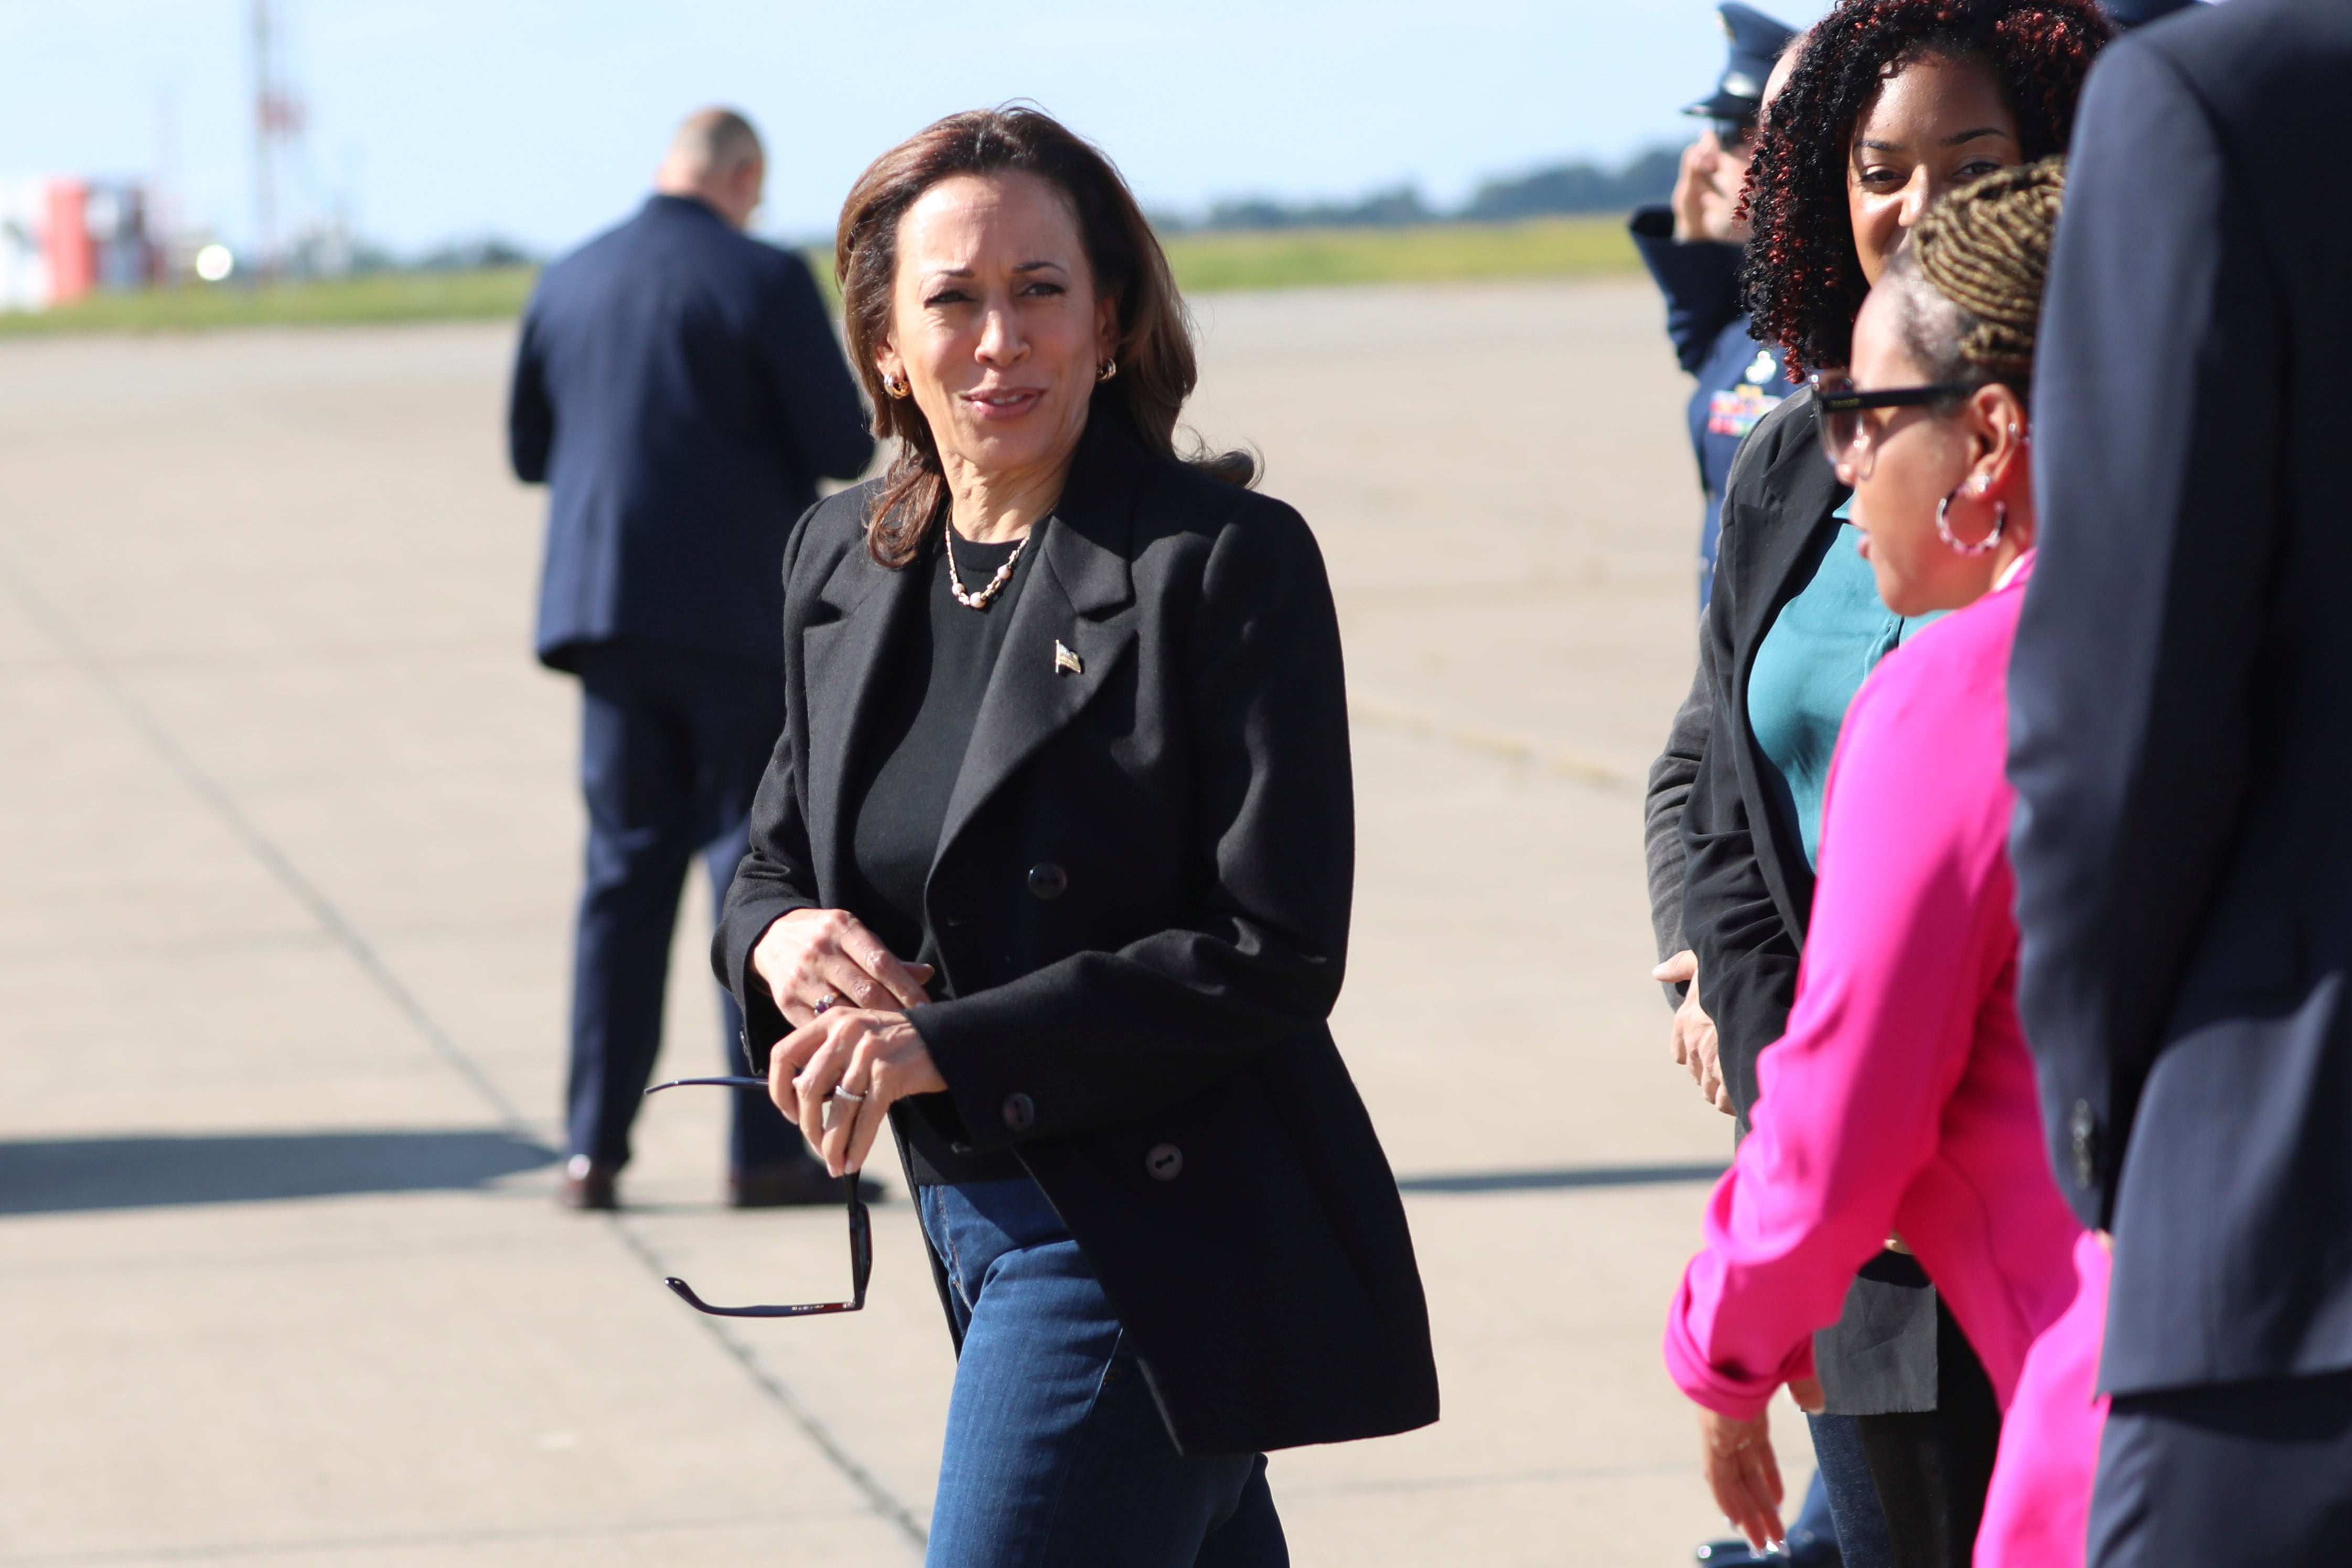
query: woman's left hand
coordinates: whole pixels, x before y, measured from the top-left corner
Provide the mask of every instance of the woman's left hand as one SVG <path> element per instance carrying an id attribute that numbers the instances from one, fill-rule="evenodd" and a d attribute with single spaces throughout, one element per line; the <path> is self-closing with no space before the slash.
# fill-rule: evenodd
<path id="1" fill-rule="evenodd" d="M 835 1007 L 818 1016 L 777 1043 L 771 1053 L 770 1096 L 785 1117 L 799 1126 L 835 1177 L 861 1169 L 896 1099 L 947 1089 L 921 1037 L 902 1012 Z"/>
<path id="2" fill-rule="evenodd" d="M 1704 1469 L 1717 1503 L 1731 1525 L 1759 1552 L 1786 1536 L 1778 1510 L 1785 1493 L 1769 1436 L 1769 1417 L 1744 1422 L 1702 1407 L 1699 1413 Z"/>

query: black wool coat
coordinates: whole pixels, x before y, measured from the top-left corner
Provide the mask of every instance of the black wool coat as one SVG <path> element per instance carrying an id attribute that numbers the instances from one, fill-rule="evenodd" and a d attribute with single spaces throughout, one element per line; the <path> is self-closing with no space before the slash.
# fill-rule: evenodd
<path id="1" fill-rule="evenodd" d="M 1833 514 L 1845 494 L 1819 447 L 1810 390 L 1790 397 L 1756 426 L 1742 447 L 1727 486 L 1715 586 L 1701 633 L 1701 668 L 1713 681 L 1704 749 L 1679 819 L 1685 857 L 1683 931 L 1697 958 L 1703 1005 L 1717 1027 L 1721 1069 L 1743 1122 L 1757 1098 L 1757 1058 L 1785 1032 L 1815 879 L 1790 806 L 1747 720 L 1748 677 L 1762 641 L 1783 606 L 1806 586 L 1842 526 Z"/>
<path id="2" fill-rule="evenodd" d="M 1014 1152 L 1069 1226 L 1130 1337 L 1173 1439 L 1184 1453 L 1244 1452 L 1398 1433 L 1436 1419 L 1437 1390 L 1423 1296 L 1396 1183 L 1325 1022 L 1340 988 L 1352 885 L 1352 784 L 1338 625 L 1318 548 L 1288 507 L 1147 453 L 1099 411 L 1085 435 L 1063 501 L 1035 531 L 1033 563 L 979 714 L 925 891 L 926 915 L 955 996 L 911 1014 L 950 1089 L 893 1112 L 928 1115 L 959 1146 Z M 799 907 L 838 907 L 856 808 L 844 785 L 893 641 L 922 616 L 926 574 L 878 566 L 865 545 L 871 485 L 822 501 L 797 524 L 786 552 L 783 650 L 788 721 L 753 807 L 749 854 L 730 889 L 713 949 L 718 971 L 742 1004 L 755 1068 L 786 1028 L 749 961 L 769 923 Z"/>

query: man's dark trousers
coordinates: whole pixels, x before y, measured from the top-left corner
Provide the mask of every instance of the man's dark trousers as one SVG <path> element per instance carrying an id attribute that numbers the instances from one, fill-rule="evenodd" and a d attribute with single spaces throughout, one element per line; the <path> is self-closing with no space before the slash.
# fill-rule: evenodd
<path id="1" fill-rule="evenodd" d="M 584 696 L 581 780 L 589 817 L 585 885 L 578 914 L 568 1099 L 570 1151 L 615 1170 L 628 1159 L 630 1129 L 656 1060 L 676 916 L 689 863 L 700 853 L 721 899 L 746 849 L 746 824 L 754 793 L 785 720 L 782 681 L 775 668 L 624 641 L 581 646 L 574 654 Z M 735 1093 L 730 1160 L 737 1171 L 773 1167 L 803 1156 L 800 1136 L 762 1094 Z M 721 990 L 725 1072 L 749 1072 L 740 1050 L 740 1011 Z"/>

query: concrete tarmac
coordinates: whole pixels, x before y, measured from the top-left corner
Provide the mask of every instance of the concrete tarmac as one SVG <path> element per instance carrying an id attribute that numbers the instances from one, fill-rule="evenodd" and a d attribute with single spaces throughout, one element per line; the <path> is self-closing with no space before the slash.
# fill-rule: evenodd
<path id="1" fill-rule="evenodd" d="M 953 1361 L 894 1160 L 865 1314 L 736 1327 L 690 1313 L 657 1283 L 676 1272 L 715 1299 L 818 1298 L 847 1282 L 839 1212 L 728 1213 L 717 1097 L 649 1106 L 616 1219 L 558 1213 L 553 1194 L 572 901 L 580 870 L 574 691 L 529 658 L 542 498 L 506 476 L 500 426 L 509 331 L 457 326 L 0 344 L 0 1564 L 267 1563 L 289 1568 L 910 1563 L 919 1560 Z M 1694 1420 L 1659 1365 L 1662 1317 L 1729 1131 L 1667 1059 L 1642 885 L 1639 784 L 1691 668 L 1697 489 L 1655 293 L 1631 281 L 1208 297 L 1198 427 L 1212 444 L 1250 443 L 1326 547 L 1349 642 L 1361 837 L 1353 953 L 1336 1027 L 1403 1184 L 1433 1309 L 1446 1415 L 1421 1434 L 1275 1456 L 1271 1479 L 1300 1564 L 1674 1564 L 1720 1527 L 1696 1473 Z M 679 927 L 665 1066 L 701 1071 L 719 1060 L 700 884 Z M 1781 1401 L 1780 1448 L 1792 1492 L 1811 1468 L 1800 1422 Z"/>

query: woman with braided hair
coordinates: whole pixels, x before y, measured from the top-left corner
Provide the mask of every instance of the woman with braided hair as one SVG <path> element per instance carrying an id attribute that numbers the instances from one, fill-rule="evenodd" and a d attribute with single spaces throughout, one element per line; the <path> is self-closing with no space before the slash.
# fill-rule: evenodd
<path id="1" fill-rule="evenodd" d="M 1749 434 L 1726 485 L 1720 552 L 1693 687 L 1652 777 L 1646 826 L 1663 946 L 1679 931 L 1683 948 L 1658 977 L 1693 981 L 1675 1026 L 1677 1058 L 1689 1061 L 1702 1093 L 1745 1121 L 1758 1092 L 1757 1060 L 1785 1029 L 1812 903 L 1823 782 L 1848 703 L 1875 662 L 1919 628 L 1880 601 L 1846 513 L 1851 493 L 1819 449 L 1814 396 L 1800 391 Z M 1757 331 L 1806 371 L 1844 367 L 1857 310 L 1929 205 L 1944 192 L 2063 150 L 2081 83 L 2110 29 L 2092 0 L 1841 0 L 1788 58 L 1745 189 L 1755 233 L 1746 253 L 1744 286 Z M 1816 1356 L 1827 1403 L 1812 1431 L 1848 1568 L 1921 1560 L 1886 1532 L 1981 1489 L 1984 1440 L 1995 1405 L 1982 1372 L 1915 1258 L 1893 1250 L 1867 1260 L 1839 1321 L 1821 1335 Z"/>
<path id="2" fill-rule="evenodd" d="M 1811 927 L 1787 1035 L 1764 1056 L 1749 1134 L 1708 1207 L 1706 1247 L 1688 1268 L 1670 1318 L 1665 1353 L 1676 1383 L 1700 1405 L 1710 1479 L 1725 1512 L 1759 1542 L 1778 1534 L 1779 1483 L 1762 1410 L 1781 1384 L 1817 1404 L 1812 1333 L 1836 1319 L 1856 1269 L 1896 1247 L 1934 1279 L 1947 1309 L 1944 1354 L 1967 1354 L 1988 1387 L 1974 1472 L 1955 1463 L 1941 1490 L 1884 1498 L 1899 1562 L 2012 1568 L 2080 1564 L 2100 1415 L 2093 1400 L 2105 1257 L 2060 1194 L 2044 1150 L 2034 1075 L 2014 1004 L 2018 931 L 2006 846 L 2013 795 L 2006 781 L 2006 668 L 2034 542 L 2028 399 L 2037 318 L 2063 177 L 2054 160 L 1988 176 L 1930 206 L 1868 296 L 1852 332 L 1852 372 L 1816 382 L 1820 449 L 1855 497 L 1863 557 L 1888 611 L 1909 618 L 1952 612 L 1880 663 L 1853 700 L 1829 775 Z"/>

